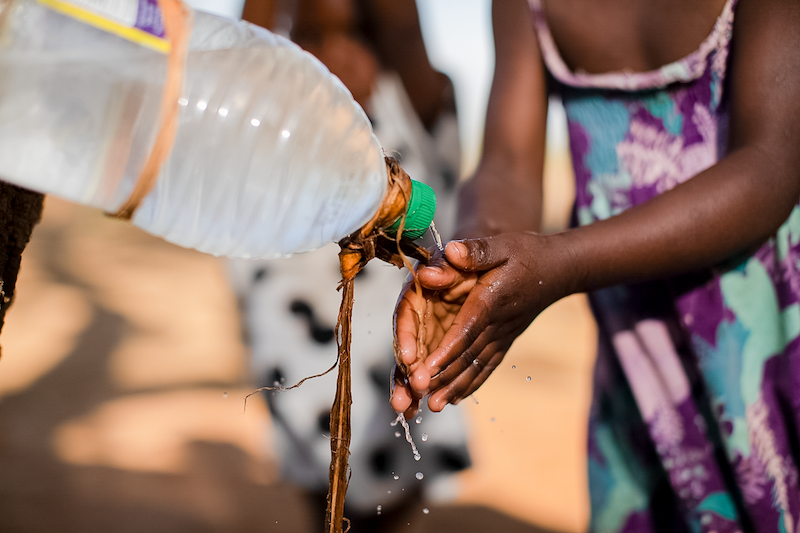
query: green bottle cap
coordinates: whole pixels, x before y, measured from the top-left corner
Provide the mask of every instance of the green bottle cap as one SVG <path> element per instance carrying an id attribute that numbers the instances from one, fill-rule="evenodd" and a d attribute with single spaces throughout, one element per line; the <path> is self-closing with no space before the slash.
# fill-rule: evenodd
<path id="1" fill-rule="evenodd" d="M 403 232 L 403 236 L 414 240 L 423 236 L 433 221 L 434 215 L 436 208 L 436 197 L 432 188 L 421 182 L 412 180 L 412 190 L 407 208 Z M 391 233 L 396 233 L 400 226 L 402 216 L 386 230 Z"/>

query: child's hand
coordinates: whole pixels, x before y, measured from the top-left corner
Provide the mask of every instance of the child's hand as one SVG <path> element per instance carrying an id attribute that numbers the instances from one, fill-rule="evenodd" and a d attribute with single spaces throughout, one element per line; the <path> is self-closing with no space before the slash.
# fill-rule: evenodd
<path id="1" fill-rule="evenodd" d="M 439 344 L 453 323 L 467 296 L 478 280 L 478 274 L 458 270 L 451 265 L 440 251 L 427 265 L 418 269 L 416 273 L 422 289 L 418 295 L 414 279 L 410 277 L 403 289 L 395 312 L 394 323 L 396 354 L 399 364 L 395 366 L 391 403 L 397 412 L 406 412 L 407 420 L 418 410 L 421 397 L 428 392 L 431 380 L 431 373 L 425 362 L 429 355 Z M 423 325 L 420 329 L 420 315 Z"/>
<path id="2" fill-rule="evenodd" d="M 395 314 L 395 338 L 399 359 L 408 370 L 408 375 L 399 369 L 395 370 L 392 406 L 398 412 L 405 412 L 408 417 L 415 412 L 422 397 L 429 393 L 428 405 L 432 411 L 440 411 L 448 403 L 456 403 L 473 393 L 499 364 L 513 341 L 545 307 L 566 294 L 555 275 L 561 269 L 555 268 L 558 254 L 551 253 L 548 238 L 532 233 L 511 233 L 489 238 L 449 242 L 445 251 L 446 262 L 439 259 L 417 271 L 419 281 L 423 288 L 421 301 L 411 280 L 403 289 Z M 417 309 L 422 309 L 423 319 L 421 329 Z"/>

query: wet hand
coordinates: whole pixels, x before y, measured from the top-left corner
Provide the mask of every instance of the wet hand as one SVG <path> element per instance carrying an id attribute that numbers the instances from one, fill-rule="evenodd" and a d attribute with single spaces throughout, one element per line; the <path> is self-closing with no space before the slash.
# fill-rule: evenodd
<path id="1" fill-rule="evenodd" d="M 408 418 L 417 410 L 424 395 L 429 394 L 428 405 L 432 411 L 440 411 L 448 403 L 457 403 L 474 392 L 499 364 L 514 340 L 545 307 L 566 294 L 562 281 L 564 269 L 558 267 L 558 260 L 563 254 L 554 252 L 548 237 L 522 232 L 499 235 L 495 237 L 451 242 L 446 247 L 444 257 L 437 257 L 428 265 L 418 269 L 417 274 L 421 289 L 418 293 L 412 280 L 403 288 L 395 314 L 395 339 L 398 358 L 402 363 L 395 370 L 391 403 L 397 412 L 405 412 Z"/>
<path id="2" fill-rule="evenodd" d="M 474 288 L 478 278 L 477 274 L 456 269 L 448 261 L 443 253 L 437 252 L 427 265 L 418 269 L 416 273 L 420 287 L 416 286 L 411 276 L 401 292 L 394 318 L 395 350 L 399 365 L 395 365 L 391 403 L 397 412 L 405 412 L 407 420 L 418 410 L 422 396 L 427 393 L 431 382 L 431 373 L 425 362 L 432 350 L 436 348 L 452 325 L 468 294 Z"/>

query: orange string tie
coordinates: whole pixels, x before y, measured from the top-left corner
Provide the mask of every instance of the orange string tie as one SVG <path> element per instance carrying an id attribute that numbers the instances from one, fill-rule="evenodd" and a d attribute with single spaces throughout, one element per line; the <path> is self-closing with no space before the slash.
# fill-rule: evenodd
<path id="1" fill-rule="evenodd" d="M 108 213 L 113 217 L 129 221 L 142 200 L 154 187 L 162 166 L 172 150 L 178 126 L 178 115 L 179 111 L 178 100 L 182 92 L 192 19 L 192 11 L 180 0 L 157 0 L 161 11 L 166 37 L 170 43 L 170 50 L 167 60 L 167 70 L 159 114 L 160 124 L 154 145 L 129 197 L 115 213 Z"/>

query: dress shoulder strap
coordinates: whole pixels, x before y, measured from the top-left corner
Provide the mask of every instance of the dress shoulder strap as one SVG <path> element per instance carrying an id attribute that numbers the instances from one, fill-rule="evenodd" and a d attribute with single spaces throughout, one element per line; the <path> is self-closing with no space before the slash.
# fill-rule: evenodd
<path id="1" fill-rule="evenodd" d="M 702 76 L 707 68 L 706 60 L 713 50 L 724 51 L 725 58 L 731 38 L 736 0 L 727 0 L 711 32 L 696 50 L 683 58 L 654 70 L 642 72 L 619 71 L 597 74 L 592 74 L 580 71 L 571 71 L 564 61 L 553 39 L 546 21 L 544 0 L 528 0 L 534 16 L 534 22 L 543 57 L 548 70 L 556 79 L 569 86 L 625 90 L 629 91 L 662 87 L 675 82 L 689 82 Z"/>

